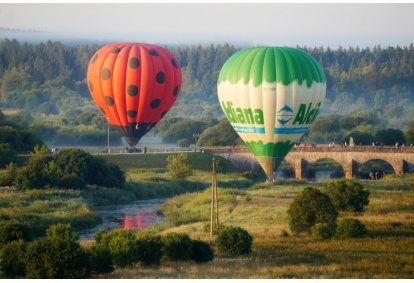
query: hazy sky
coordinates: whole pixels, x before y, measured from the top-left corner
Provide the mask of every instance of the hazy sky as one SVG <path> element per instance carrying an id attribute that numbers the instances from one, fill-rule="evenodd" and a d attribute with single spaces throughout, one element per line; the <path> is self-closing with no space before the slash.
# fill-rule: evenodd
<path id="1" fill-rule="evenodd" d="M 335 48 L 339 46 L 370 47 L 377 45 L 385 46 L 407 46 L 414 42 L 414 3 L 399 4 L 375 3 L 361 4 L 343 4 L 331 3 L 326 4 L 274 3 L 254 4 L 250 3 L 220 4 L 185 3 L 181 4 L 165 3 L 150 4 L 144 3 L 113 4 L 93 3 L 81 4 L 76 3 L 60 4 L 49 3 L 41 4 L 0 4 L 0 28 L 28 29 L 64 33 L 70 33 L 95 39 L 171 44 L 208 43 L 242 43 L 254 45 L 291 46 L 322 46 Z"/>

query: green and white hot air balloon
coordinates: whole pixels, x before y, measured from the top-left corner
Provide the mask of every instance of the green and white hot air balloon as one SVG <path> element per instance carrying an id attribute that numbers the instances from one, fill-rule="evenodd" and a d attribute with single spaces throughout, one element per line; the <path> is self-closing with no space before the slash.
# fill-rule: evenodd
<path id="1" fill-rule="evenodd" d="M 231 125 L 244 141 L 268 176 L 272 175 L 295 144 L 308 129 L 315 120 L 319 113 L 324 101 L 326 90 L 326 80 L 322 68 L 314 58 L 302 50 L 286 47 L 254 47 L 241 50 L 229 58 L 221 69 L 218 80 L 218 96 L 220 104 Z"/>

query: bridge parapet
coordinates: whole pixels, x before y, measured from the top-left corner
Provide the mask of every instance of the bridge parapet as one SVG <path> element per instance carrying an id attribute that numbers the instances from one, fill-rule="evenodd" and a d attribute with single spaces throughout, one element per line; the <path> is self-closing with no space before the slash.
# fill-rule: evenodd
<path id="1" fill-rule="evenodd" d="M 332 159 L 339 163 L 342 167 L 345 173 L 345 178 L 351 178 L 355 176 L 362 165 L 368 161 L 377 159 L 387 161 L 392 167 L 397 175 L 401 175 L 414 166 L 414 148 L 410 147 L 378 147 L 366 146 L 344 147 L 326 147 L 328 146 L 306 147 L 294 147 L 285 158 L 285 161 L 289 163 L 293 168 L 297 179 L 302 179 L 306 176 L 306 172 L 311 164 L 321 159 Z M 247 169 L 260 168 L 255 158 L 248 148 L 244 146 L 236 146 L 234 147 L 218 147 L 204 148 L 204 151 L 213 154 L 222 156 L 228 159 L 237 166 Z"/>

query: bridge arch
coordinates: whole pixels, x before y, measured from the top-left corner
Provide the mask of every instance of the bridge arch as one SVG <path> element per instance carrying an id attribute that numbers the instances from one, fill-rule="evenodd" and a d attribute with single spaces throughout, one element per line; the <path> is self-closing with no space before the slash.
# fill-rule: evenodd
<path id="1" fill-rule="evenodd" d="M 401 175 L 414 167 L 414 148 L 374 147 L 363 146 L 353 147 L 337 147 L 333 148 L 329 147 L 318 146 L 313 148 L 293 148 L 285 158 L 285 161 L 289 163 L 294 169 L 296 179 L 302 179 L 306 178 L 306 172 L 310 165 L 320 159 L 331 159 L 336 161 L 342 166 L 346 178 L 350 179 L 356 176 L 360 167 L 368 161 L 377 159 L 385 161 L 391 165 L 397 175 Z M 225 155 L 229 160 L 233 160 L 240 163 L 240 159 L 246 161 L 250 168 L 260 168 L 255 158 L 251 153 L 248 148 L 244 146 L 238 147 L 229 147 L 205 148 L 205 152 L 207 152 L 218 155 Z"/>

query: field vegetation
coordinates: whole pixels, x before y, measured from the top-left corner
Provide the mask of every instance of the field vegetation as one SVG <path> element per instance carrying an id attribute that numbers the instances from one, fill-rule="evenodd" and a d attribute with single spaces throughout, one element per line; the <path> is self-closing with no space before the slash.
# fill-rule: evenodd
<path id="1" fill-rule="evenodd" d="M 199 153 L 187 153 L 194 173 L 185 180 L 174 180 L 168 174 L 166 159 L 169 154 L 112 154 L 102 156 L 110 163 L 118 164 L 126 173 L 126 185 L 119 189 L 102 188 L 89 186 L 86 190 L 60 190 L 51 188 L 41 190 L 19 191 L 11 187 L 1 187 L 0 202 L 0 219 L 36 220 L 43 232 L 47 225 L 59 223 L 69 223 L 78 231 L 98 224 L 101 216 L 93 211 L 99 205 L 127 203 L 139 199 L 168 197 L 167 201 L 159 208 L 159 212 L 168 218 L 168 222 L 147 227 L 144 231 L 151 234 L 164 235 L 173 232 L 187 234 L 193 240 L 206 242 L 212 247 L 215 255 L 213 260 L 202 264 L 191 261 L 161 261 L 160 265 L 150 266 L 137 263 L 123 267 L 115 267 L 113 272 L 103 275 L 95 275 L 96 278 L 132 278 L 153 279 L 157 278 L 172 279 L 184 278 L 191 279 L 251 279 L 296 278 L 317 279 L 321 278 L 372 279 L 411 279 L 414 275 L 414 177 L 410 174 L 399 177 L 390 174 L 379 180 L 357 180 L 369 193 L 369 203 L 363 212 L 339 211 L 337 223 L 344 219 L 356 219 L 366 227 L 366 236 L 357 238 L 344 238 L 335 236 L 326 240 L 315 239 L 307 233 L 293 233 L 290 229 L 287 211 L 294 198 L 309 186 L 324 191 L 330 180 L 311 181 L 301 180 L 278 180 L 273 183 L 264 183 L 264 180 L 255 181 L 245 177 L 252 175 L 239 171 L 224 159 L 215 156 L 220 168 L 217 176 L 219 214 L 220 227 L 239 227 L 246 230 L 253 238 L 251 252 L 245 255 L 236 256 L 220 253 L 215 241 L 217 236 L 210 237 L 211 176 L 212 155 Z M 82 247 L 90 247 L 93 242 L 81 242 Z"/>

